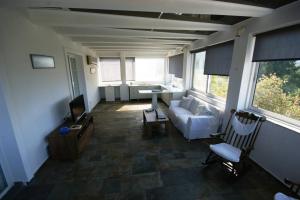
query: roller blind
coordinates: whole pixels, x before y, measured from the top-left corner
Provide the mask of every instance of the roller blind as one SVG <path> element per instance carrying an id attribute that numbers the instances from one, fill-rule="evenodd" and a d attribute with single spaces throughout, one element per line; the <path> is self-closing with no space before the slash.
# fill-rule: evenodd
<path id="1" fill-rule="evenodd" d="M 176 74 L 174 75 L 178 78 L 182 78 L 183 76 L 183 54 L 179 54 L 174 56 L 169 57 L 169 74 Z"/>
<path id="2" fill-rule="evenodd" d="M 100 58 L 100 63 L 101 81 L 104 82 L 117 81 L 121 81 L 120 61 L 120 58 Z"/>
<path id="3" fill-rule="evenodd" d="M 204 70 L 204 74 L 211 75 L 217 75 L 228 76 L 231 65 L 233 50 L 234 41 L 228 41 L 230 42 L 226 42 L 219 44 L 207 47 L 206 50 L 206 54 Z"/>
<path id="4" fill-rule="evenodd" d="M 300 59 L 300 24 L 293 26 L 284 28 L 256 35 L 256 39 L 253 57 L 253 62 L 265 61 L 292 60 L 296 60 Z"/>

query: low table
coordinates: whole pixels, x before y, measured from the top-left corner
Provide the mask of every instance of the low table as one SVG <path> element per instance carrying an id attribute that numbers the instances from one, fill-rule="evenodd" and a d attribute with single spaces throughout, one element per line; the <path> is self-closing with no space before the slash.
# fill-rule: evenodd
<path id="1" fill-rule="evenodd" d="M 168 132 L 170 128 L 169 126 L 170 126 L 169 122 L 169 118 L 165 115 L 165 118 L 162 119 L 158 118 L 156 112 L 158 112 L 162 113 L 163 112 L 158 109 L 155 110 L 150 112 L 148 112 L 145 110 L 143 110 L 143 121 L 146 133 L 148 136 L 152 136 L 152 130 L 153 126 L 158 126 L 162 124 L 165 126 L 165 134 L 168 135 Z"/>

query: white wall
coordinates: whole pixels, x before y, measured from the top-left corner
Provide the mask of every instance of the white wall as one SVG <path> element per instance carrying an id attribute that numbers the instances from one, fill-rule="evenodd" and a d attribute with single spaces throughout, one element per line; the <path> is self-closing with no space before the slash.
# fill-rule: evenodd
<path id="1" fill-rule="evenodd" d="M 65 116 L 69 111 L 68 105 L 71 95 L 69 86 L 65 55 L 65 48 L 73 49 L 82 53 L 86 51 L 87 55 L 91 52 L 63 37 L 58 35 L 50 29 L 36 25 L 27 20 L 23 13 L 15 10 L 0 9 L 0 45 L 3 61 L 1 64 L 1 78 L 0 83 L 4 86 L 3 90 L 6 101 L 14 135 L 22 162 L 22 166 L 25 172 L 25 177 L 20 169 L 14 170 L 13 174 L 19 174 L 14 181 L 28 181 L 33 177 L 35 173 L 48 157 L 46 149 L 47 145 L 46 138 L 47 134 L 60 124 Z M 44 54 L 54 56 L 56 69 L 32 69 L 29 53 Z M 97 84 L 94 84 L 96 75 L 92 75 L 85 73 L 89 107 L 91 108 L 96 104 L 99 99 Z M 6 152 L 11 151 L 11 148 L 6 148 Z M 87 72 L 87 68 L 83 70 Z M 2 76 L 5 76 L 3 80 Z"/>
<path id="2" fill-rule="evenodd" d="M 9 114 L 7 108 L 6 102 L 4 96 L 1 85 L 0 86 L 0 125 L 1 129 L 0 136 L 0 164 L 2 167 L 6 176 L 7 181 L 8 185 L 12 185 L 14 179 L 22 179 L 27 176 L 26 175 L 26 174 L 23 167 L 22 166 L 22 160 L 21 155 L 20 155 L 18 146 L 15 139 L 13 130 Z M 4 151 L 9 148 L 11 150 L 9 151 Z M 14 174 L 11 172 L 15 172 Z"/>
<path id="3" fill-rule="evenodd" d="M 226 32 L 219 32 L 213 35 L 206 40 L 197 42 L 194 43 L 192 48 L 195 49 L 214 44 L 230 40 L 235 39 L 231 70 L 230 71 L 230 77 L 226 108 L 227 113 L 232 108 L 246 108 L 246 96 L 247 92 L 246 88 L 248 84 L 249 74 L 251 63 L 253 43 L 253 34 L 266 31 L 285 26 L 295 24 L 300 22 L 300 1 L 296 2 L 281 8 L 269 15 L 261 18 L 254 18 L 241 23 Z M 300 143 L 300 133 L 291 130 L 274 123 L 269 118 L 268 121 L 264 123 L 256 142 L 255 149 L 251 154 L 251 158 L 268 171 L 280 180 L 282 180 L 287 177 L 293 179 L 300 180 L 300 159 L 298 155 Z M 244 29 L 240 37 L 236 37 L 237 29 Z"/>
<path id="4" fill-rule="evenodd" d="M 86 93 L 88 101 L 88 110 L 90 111 L 99 103 L 100 99 L 100 91 L 98 85 L 99 87 L 98 70 L 98 66 L 91 66 L 87 65 L 87 59 L 85 55 L 83 58 L 84 64 L 84 72 L 86 84 Z M 91 67 L 95 67 L 96 69 L 96 73 L 92 74 L 90 73 L 90 69 Z M 93 52 L 92 56 L 96 56 Z"/>

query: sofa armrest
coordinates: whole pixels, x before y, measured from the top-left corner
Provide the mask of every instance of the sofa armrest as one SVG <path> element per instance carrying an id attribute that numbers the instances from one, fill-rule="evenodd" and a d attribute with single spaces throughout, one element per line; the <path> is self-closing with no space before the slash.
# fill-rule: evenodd
<path id="1" fill-rule="evenodd" d="M 170 103 L 170 107 L 178 107 L 180 102 L 180 100 L 171 100 Z"/>

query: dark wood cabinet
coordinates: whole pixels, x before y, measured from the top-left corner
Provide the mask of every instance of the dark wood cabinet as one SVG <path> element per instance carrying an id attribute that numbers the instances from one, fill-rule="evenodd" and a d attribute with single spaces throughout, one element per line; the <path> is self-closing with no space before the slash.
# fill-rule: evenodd
<path id="1" fill-rule="evenodd" d="M 80 154 L 88 143 L 94 131 L 93 115 L 87 114 L 78 124 L 82 125 L 81 129 L 75 130 L 71 130 L 68 134 L 64 135 L 60 135 L 59 130 L 60 128 L 65 126 L 69 127 L 73 124 L 70 122 L 66 122 L 50 133 L 48 137 L 50 158 L 57 160 L 73 160 L 78 158 Z"/>

